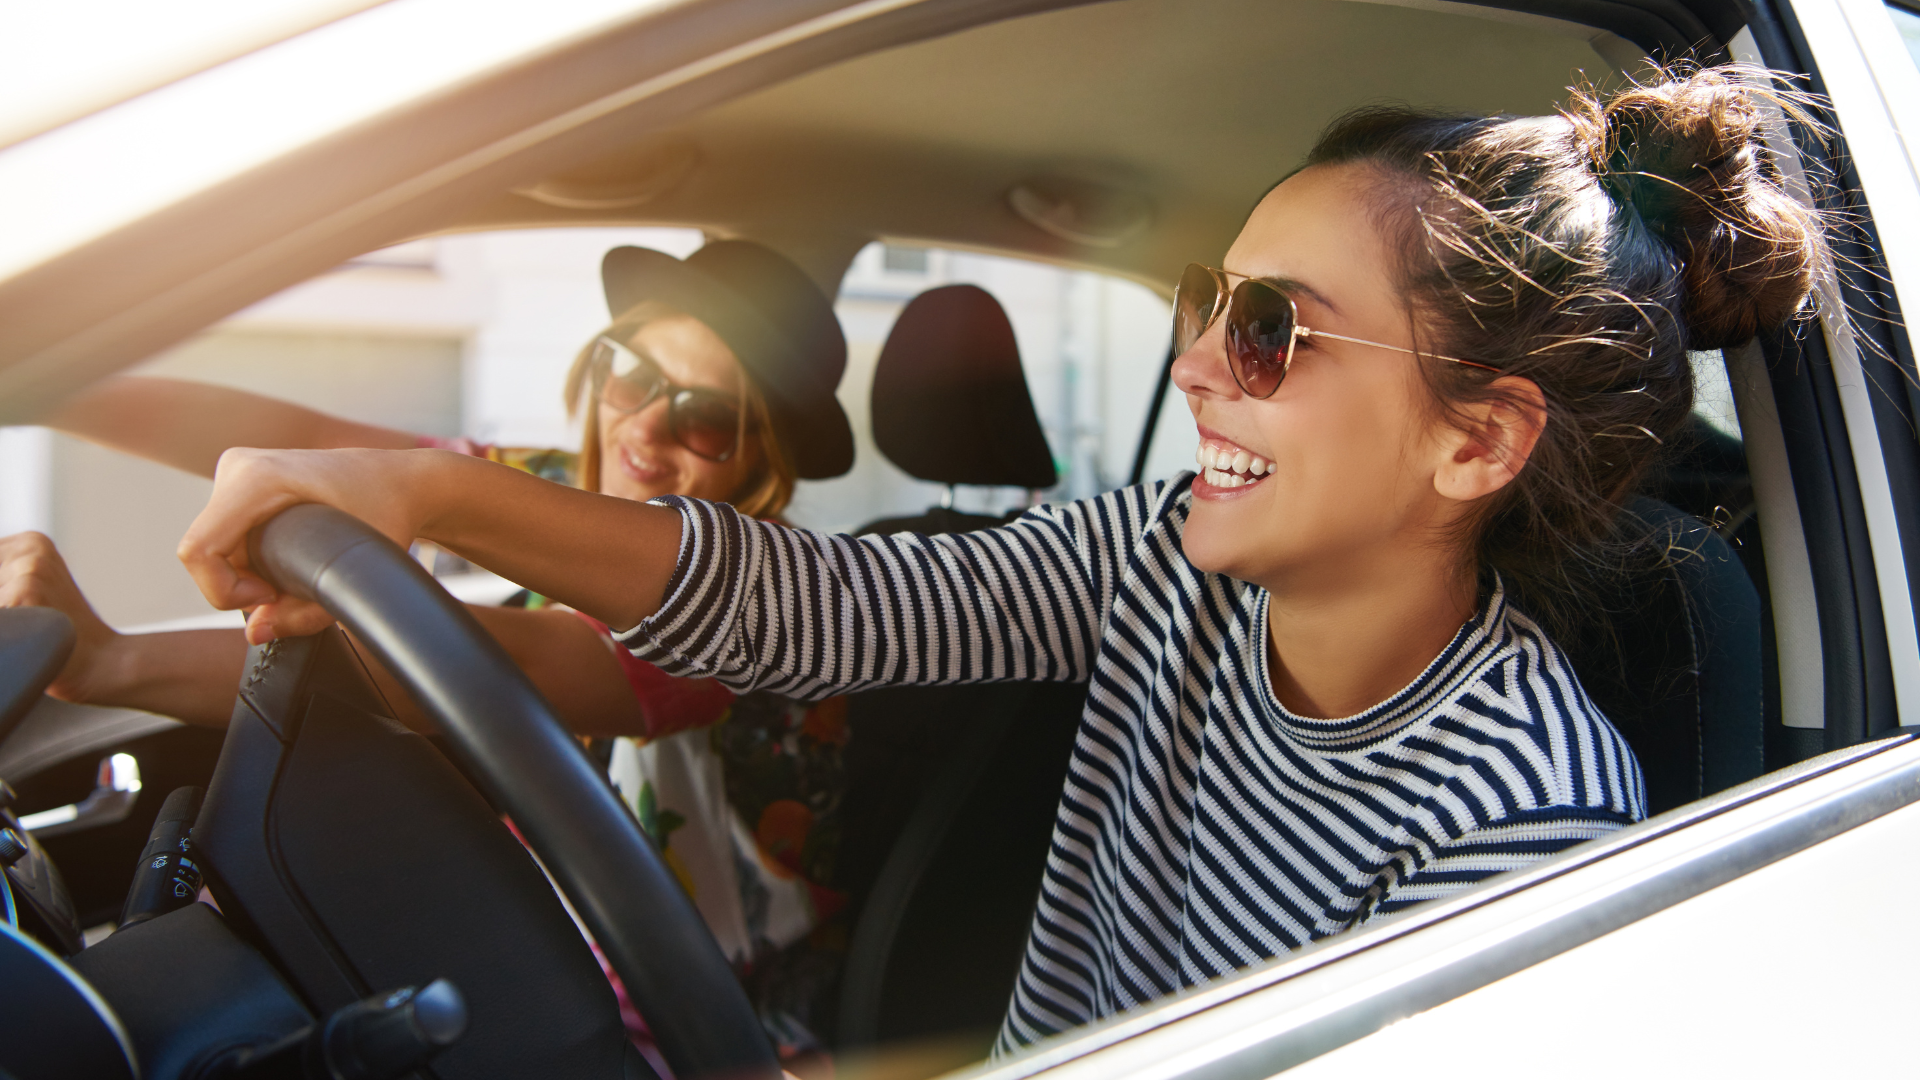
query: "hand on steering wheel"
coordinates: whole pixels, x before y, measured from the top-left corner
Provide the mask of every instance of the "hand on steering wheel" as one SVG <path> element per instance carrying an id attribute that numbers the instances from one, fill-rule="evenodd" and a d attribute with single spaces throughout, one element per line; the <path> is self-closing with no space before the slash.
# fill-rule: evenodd
<path id="1" fill-rule="evenodd" d="M 282 594 L 250 565 L 248 535 L 290 507 L 310 502 L 337 507 L 405 549 L 421 531 L 421 522 L 407 515 L 415 500 L 407 497 L 416 461 L 441 451 L 343 450 L 266 450 L 235 447 L 221 455 L 210 500 L 183 537 L 176 552 L 202 592 L 215 607 L 227 610 L 249 608 L 248 643 L 257 645 L 276 636 L 301 636 L 318 632 L 335 621 L 320 604 L 304 597 Z"/>
<path id="2" fill-rule="evenodd" d="M 111 681 L 116 647 L 123 637 L 100 619 L 80 590 L 52 540 L 38 532 L 26 532 L 0 538 L 0 608 L 41 607 L 60 611 L 74 625 L 75 644 L 63 668 L 44 692 L 61 700 L 84 703 L 92 699 L 100 688 Z"/>
<path id="3" fill-rule="evenodd" d="M 634 818 L 504 649 L 401 548 L 383 539 L 374 529 L 328 506 L 300 505 L 279 514 L 260 529 L 252 561 L 277 592 L 315 605 L 372 651 L 437 722 L 454 755 L 525 837 L 593 935 L 652 1029 L 667 1060 L 681 1077 L 770 1078 L 780 1073 L 778 1062 L 742 987 L 686 894 Z"/>

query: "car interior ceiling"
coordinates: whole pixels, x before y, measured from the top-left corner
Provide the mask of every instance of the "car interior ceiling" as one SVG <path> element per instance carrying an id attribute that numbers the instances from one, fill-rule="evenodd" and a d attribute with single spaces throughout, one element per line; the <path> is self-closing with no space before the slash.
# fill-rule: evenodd
<path id="1" fill-rule="evenodd" d="M 1611 76 L 1641 51 L 1609 33 L 1523 14 L 1466 15 L 1389 5 L 1302 0 L 1293 27 L 1271 18 L 1258 0 L 1118 0 L 1018 19 L 863 56 L 728 102 L 661 131 L 637 120 L 625 141 L 440 224 L 447 230 L 622 224 L 684 225 L 767 240 L 833 283 L 866 239 L 883 236 L 1095 268 L 1165 288 L 1185 262 L 1225 250 L 1255 196 L 1293 164 L 1328 118 L 1358 101 L 1393 99 L 1462 110 L 1537 113 L 1553 107 L 1574 68 Z M 838 1040 L 848 1047 L 933 1036 L 989 1037 L 1012 981 L 1084 687 L 894 689 L 861 696 L 850 717 L 847 880 L 862 909 L 842 993 Z M 1640 754 L 1657 813 L 1824 750 L 1783 728 L 1776 623 L 1758 515 L 1766 510 L 1741 440 L 1696 418 L 1630 507 L 1628 526 L 1657 537 L 1672 557 L 1645 566 L 1584 568 L 1602 599 L 1590 639 L 1569 643 L 1584 684 Z M 937 290 L 907 305 L 882 355 L 873 397 L 876 438 L 889 458 L 923 481 L 1043 488 L 1054 471 L 1001 310 L 984 292 Z M 47 840 L 87 926 L 113 918 L 159 797 L 178 784 L 205 782 L 220 736 L 181 728 L 133 742 L 155 798 L 121 825 Z M 1073 242 L 1010 210 L 1007 192 L 1034 181 L 1074 212 L 1112 212 L 1126 236 L 1107 247 Z M 14 778 L 21 813 L 78 801 L 92 784 L 96 757 L 88 752 Z M 869 527 L 957 532 L 994 523 L 936 507 Z"/>
<path id="2" fill-rule="evenodd" d="M 835 232 L 881 235 L 1091 266 L 1165 289 L 1196 252 L 1224 252 L 1256 197 L 1296 164 L 1327 121 L 1363 101 L 1401 100 L 1444 110 L 1533 114 L 1550 111 L 1580 71 L 1604 82 L 1641 52 L 1612 34 L 1536 16 L 1485 11 L 1472 16 L 1385 4 L 1303 0 L 1286 5 L 1287 19 L 1261 0 L 1117 0 L 1027 16 L 860 56 L 723 103 L 663 129 L 641 116 L 581 160 L 556 162 L 546 176 L 441 224 L 452 229 L 639 222 L 686 225 L 773 242 L 795 258 L 849 259 L 857 246 Z M 1060 212 L 1117 237 L 1088 247 L 1036 228 L 1008 207 L 1008 192 L 1027 183 L 1069 204 Z M 843 263 L 814 269 L 821 281 L 837 283 Z"/>

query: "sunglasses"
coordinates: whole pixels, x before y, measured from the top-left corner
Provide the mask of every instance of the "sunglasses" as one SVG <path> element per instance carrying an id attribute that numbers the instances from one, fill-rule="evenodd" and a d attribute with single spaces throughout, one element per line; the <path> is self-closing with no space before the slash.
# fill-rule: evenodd
<path id="1" fill-rule="evenodd" d="M 1323 337 L 1416 355 L 1415 350 L 1311 329 L 1300 324 L 1295 299 L 1279 284 L 1249 277 L 1229 289 L 1227 271 L 1198 264 L 1189 264 L 1177 285 L 1174 306 L 1174 355 L 1185 354 L 1224 312 L 1226 352 L 1233 377 L 1241 389 L 1252 398 L 1266 399 L 1275 393 L 1291 367 L 1296 344 L 1301 339 Z M 1476 362 L 1435 355 L 1431 358 L 1496 372 L 1500 369 Z"/>
<path id="2" fill-rule="evenodd" d="M 738 452 L 745 435 L 745 414 L 738 397 L 707 388 L 682 387 L 670 381 L 651 358 L 603 335 L 593 341 L 589 360 L 598 401 L 624 415 L 636 414 L 661 398 L 667 402 L 667 433 L 679 445 L 707 461 L 726 462 Z"/>

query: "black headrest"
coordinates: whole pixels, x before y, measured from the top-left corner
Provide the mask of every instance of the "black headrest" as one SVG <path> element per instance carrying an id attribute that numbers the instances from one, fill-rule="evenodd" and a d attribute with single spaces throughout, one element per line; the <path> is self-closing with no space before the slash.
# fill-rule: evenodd
<path id="1" fill-rule="evenodd" d="M 870 398 L 875 442 L 887 457 L 914 478 L 939 483 L 1047 488 L 1058 481 L 1053 460 L 1032 404 L 1012 327 L 1001 305 L 988 292 L 968 284 L 929 289 L 906 306 L 891 331 L 878 360 Z"/>

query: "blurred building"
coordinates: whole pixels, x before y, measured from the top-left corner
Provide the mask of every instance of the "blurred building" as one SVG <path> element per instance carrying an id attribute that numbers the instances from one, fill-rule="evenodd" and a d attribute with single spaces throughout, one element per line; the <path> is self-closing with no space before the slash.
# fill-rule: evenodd
<path id="1" fill-rule="evenodd" d="M 600 257 L 610 247 L 629 242 L 686 256 L 703 242 L 697 231 L 669 229 L 556 229 L 466 234 L 414 242 L 368 255 L 247 309 L 136 370 L 245 388 L 356 419 L 436 435 L 464 434 L 489 443 L 572 447 L 579 439 L 560 398 L 562 379 L 578 348 L 608 320 L 597 277 Z M 1029 383 L 1063 479 L 1047 497 L 1075 498 L 1125 483 L 1167 345 L 1167 302 L 1137 283 L 1030 262 L 919 247 L 876 244 L 859 253 L 843 284 L 837 308 L 850 343 L 849 368 L 839 391 L 857 439 L 855 468 L 843 478 L 802 484 L 789 516 L 798 524 L 835 530 L 922 509 L 942 499 L 943 488 L 914 481 L 880 457 L 871 440 L 867 398 L 875 359 L 899 309 L 917 293 L 938 285 L 964 281 L 986 288 L 1007 307 L 1021 348 Z M 120 627 L 203 619 L 210 613 L 171 552 L 206 497 L 210 482 L 37 428 L 0 429 L 0 535 L 34 528 L 54 537 L 101 616 Z M 1176 394 L 1148 475 L 1166 475 L 1191 457 L 1192 430 Z M 1027 491 L 963 490 L 955 494 L 961 508 L 1000 511 L 1027 504 Z"/>

